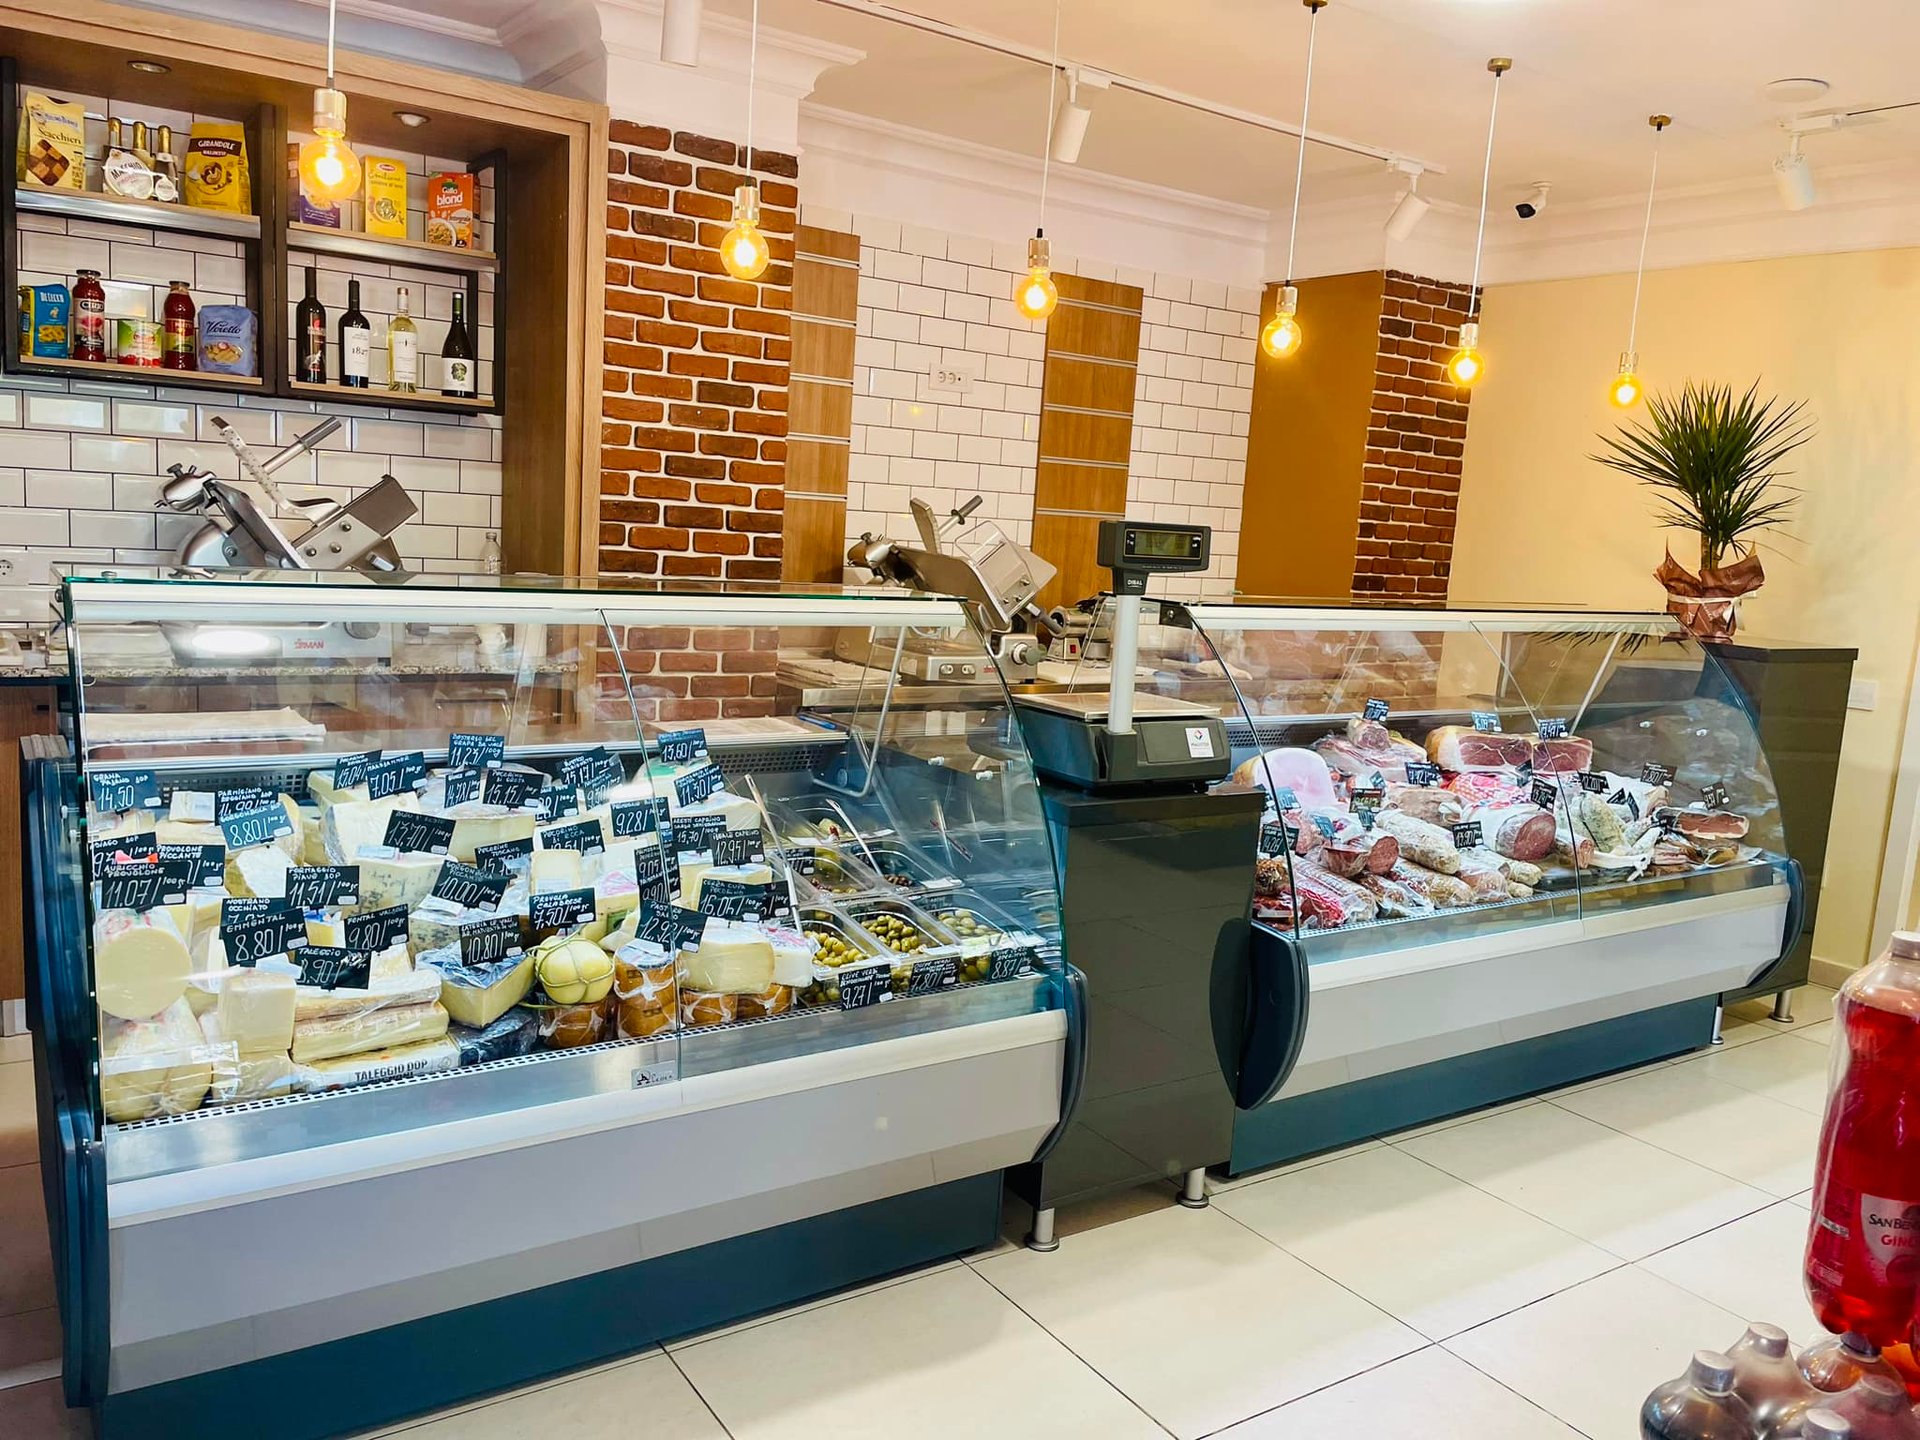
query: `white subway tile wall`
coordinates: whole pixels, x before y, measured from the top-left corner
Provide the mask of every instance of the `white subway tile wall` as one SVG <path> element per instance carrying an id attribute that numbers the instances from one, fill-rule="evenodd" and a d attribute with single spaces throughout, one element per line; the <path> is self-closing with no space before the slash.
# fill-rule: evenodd
<path id="1" fill-rule="evenodd" d="M 169 388 L 158 373 L 149 384 L 0 376 L 0 551 L 27 552 L 28 565 L 7 575 L 8 583 L 45 584 L 51 563 L 150 564 L 166 563 L 201 521 L 154 511 L 168 465 L 190 462 L 234 480 L 238 461 L 211 426 L 215 414 L 224 418 L 253 446 L 269 453 L 330 414 L 343 418 L 343 429 L 278 477 L 289 493 L 349 498 L 391 473 L 409 490 L 422 512 L 394 537 L 405 562 L 428 572 L 477 571 L 487 532 L 501 528 L 501 430 L 498 416 L 465 417 Z M 157 316 L 170 279 L 189 279 L 197 305 L 247 303 L 243 250 L 238 243 L 23 213 L 20 217 L 22 284 L 71 284 L 78 267 L 103 271 L 110 315 Z M 436 388 L 455 275 L 366 264 L 315 256 L 332 341 L 351 275 L 362 278 L 362 305 L 376 331 L 374 384 L 385 380 L 384 338 L 397 284 L 410 284 L 429 388 Z M 94 118 L 114 114 L 174 126 L 176 153 L 184 155 L 192 115 L 92 97 L 81 98 Z M 465 165 L 422 155 L 399 155 L 409 167 L 409 234 L 422 239 L 426 174 Z M 483 394 L 492 391 L 492 276 L 483 276 L 476 339 Z M 89 118 L 88 188 L 99 190 L 98 164 L 105 147 L 105 119 Z M 491 244 L 492 186 L 482 178 L 478 246 Z M 285 157 L 252 156 L 251 165 L 285 164 Z M 302 278 L 297 263 L 289 268 L 296 301 Z M 329 376 L 337 376 L 338 354 L 330 345 Z M 342 218 L 358 226 L 357 204 Z"/>
<path id="2" fill-rule="evenodd" d="M 848 539 L 866 532 L 912 535 L 908 499 L 923 498 L 941 514 L 979 493 L 981 510 L 1021 543 L 1029 543 L 1045 350 L 1045 327 L 1020 320 L 1009 299 L 1013 276 L 1025 268 L 1025 245 L 943 233 L 880 218 L 803 206 L 804 223 L 860 234 L 862 246 L 847 510 Z M 1256 291 L 1055 255 L 1056 270 L 1141 287 L 1144 303 L 1129 486 L 1129 513 L 1147 519 L 1210 524 L 1214 529 L 1213 564 L 1204 575 L 1180 577 L 1162 592 L 1182 598 L 1230 596 L 1237 562 L 1260 294 Z M 963 389 L 934 389 L 935 370 L 958 371 Z"/>

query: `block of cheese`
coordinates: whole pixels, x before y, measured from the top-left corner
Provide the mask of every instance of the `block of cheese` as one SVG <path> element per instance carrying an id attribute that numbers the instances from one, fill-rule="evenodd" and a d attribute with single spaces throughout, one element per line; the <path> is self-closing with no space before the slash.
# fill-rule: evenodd
<path id="1" fill-rule="evenodd" d="M 211 1086 L 216 1060 L 230 1071 L 232 1051 L 209 1046 L 191 1010 L 180 998 L 149 1019 L 130 1021 L 104 1017 L 101 1028 L 99 1073 L 104 1115 L 113 1122 L 128 1123 L 157 1116 L 190 1113 L 203 1103 Z"/>
<path id="2" fill-rule="evenodd" d="M 192 822 L 213 822 L 217 811 L 217 797 L 214 792 L 183 789 L 175 789 L 169 797 L 168 819 L 173 821 Z"/>
<path id="3" fill-rule="evenodd" d="M 305 916 L 305 926 L 308 944 L 344 948 L 346 941 L 346 927 L 343 913 L 338 911 L 308 911 Z"/>
<path id="4" fill-rule="evenodd" d="M 444 1037 L 449 1019 L 447 1010 L 436 1001 L 431 1003 L 387 1006 L 355 1016 L 302 1020 L 296 1023 L 291 1050 L 293 1060 L 303 1064 Z"/>
<path id="5" fill-rule="evenodd" d="M 469 864 L 474 862 L 476 848 L 510 841 L 532 839 L 538 823 L 533 815 L 509 811 L 500 806 L 459 806 L 445 813 L 456 819 L 449 852 L 453 858 Z M 464 814 L 469 810 L 485 810 L 487 814 Z"/>
<path id="6" fill-rule="evenodd" d="M 467 966 L 459 963 L 457 954 L 443 953 L 447 962 L 440 967 L 440 1001 L 456 1023 L 476 1029 L 484 1029 L 498 1019 L 527 995 L 533 983 L 534 967 L 531 953 L 483 965 Z"/>
<path id="7" fill-rule="evenodd" d="M 228 852 L 226 878 L 228 893 L 238 897 L 285 898 L 288 873 L 295 861 L 284 852 L 272 845 Z"/>
<path id="8" fill-rule="evenodd" d="M 107 1014 L 124 1020 L 143 1020 L 161 1013 L 183 998 L 193 966 L 191 954 L 175 923 L 164 908 L 137 914 L 113 910 L 101 916 L 94 929 L 94 969 L 98 1003 Z"/>
<path id="9" fill-rule="evenodd" d="M 583 888 L 586 883 L 583 857 L 577 852 L 566 850 L 539 850 L 531 856 L 530 880 L 531 890 L 535 893 Z"/>
<path id="10" fill-rule="evenodd" d="M 329 863 L 320 812 L 312 809 L 303 808 L 301 812 L 299 862 L 304 865 L 320 865 Z"/>
<path id="11" fill-rule="evenodd" d="M 144 809 L 130 810 L 100 814 L 90 817 L 88 824 L 88 838 L 103 838 L 111 836 L 130 836 L 154 831 L 156 827 L 155 812 Z"/>
<path id="12" fill-rule="evenodd" d="M 421 808 L 417 799 L 410 791 L 374 800 L 343 801 L 327 806 L 322 815 L 322 836 L 331 863 L 354 863 L 363 847 L 380 847 L 384 845 L 389 816 L 396 810 L 417 811 Z"/>
<path id="13" fill-rule="evenodd" d="M 275 1052 L 239 1053 L 230 1064 L 215 1064 L 208 1099 L 209 1104 L 227 1104 L 266 1099 L 291 1093 L 297 1070 L 286 1050 Z M 217 1051 L 231 1050 L 232 1045 L 223 1031 L 217 1013 L 208 1013 L 199 1019 L 206 1044 Z"/>
<path id="14" fill-rule="evenodd" d="M 728 881 L 749 884 L 771 884 L 773 877 L 771 867 L 761 863 L 750 863 L 739 866 L 698 866 L 699 873 L 694 880 L 689 894 L 681 903 L 687 908 L 697 908 L 704 883 L 708 881 Z"/>
<path id="15" fill-rule="evenodd" d="M 210 940 L 217 938 L 224 894 L 208 891 L 190 892 L 185 903 L 165 907 L 188 946 L 197 967 L 204 967 Z"/>
<path id="16" fill-rule="evenodd" d="M 710 861 L 702 861 L 681 859 L 678 867 L 680 903 L 685 908 L 695 908 L 702 877 L 713 867 Z"/>
<path id="17" fill-rule="evenodd" d="M 771 943 L 757 926 L 717 920 L 708 923 L 697 950 L 682 951 L 680 958 L 683 987 L 698 992 L 733 995 L 764 992 L 773 982 L 774 955 Z"/>
<path id="18" fill-rule="evenodd" d="M 445 1035 L 435 1039 L 387 1047 L 343 1057 L 312 1062 L 297 1067 L 296 1088 L 310 1094 L 453 1070 L 460 1064 L 460 1046 Z"/>
<path id="19" fill-rule="evenodd" d="M 381 973 L 378 967 L 367 989 L 337 988 L 330 991 L 310 986 L 296 986 L 295 999 L 296 1028 L 309 1022 L 325 1020 L 348 1020 L 364 1017 L 379 1010 L 421 1005 L 436 1000 L 439 994 L 439 976 L 427 968 L 413 969 L 410 963 L 406 970 Z"/>
<path id="20" fill-rule="evenodd" d="M 727 830 L 758 830 L 761 825 L 761 811 L 753 799 L 721 790 L 694 804 L 686 806 L 670 803 L 670 811 L 677 817 L 693 818 L 705 815 L 720 815 L 725 818 Z"/>
<path id="21" fill-rule="evenodd" d="M 369 788 L 365 782 L 342 789 L 334 785 L 334 770 L 329 768 L 309 772 L 307 779 L 308 795 L 323 810 L 332 805 L 347 800 L 366 801 L 369 797 Z"/>
<path id="22" fill-rule="evenodd" d="M 416 854 L 402 854 L 390 858 L 359 857 L 352 862 L 360 867 L 360 910 L 375 910 L 402 904 L 411 909 L 428 898 L 444 864 L 444 857 Z"/>
<path id="23" fill-rule="evenodd" d="M 773 984 L 804 989 L 812 983 L 814 959 L 817 947 L 813 939 L 801 931 L 783 926 L 768 925 L 761 928 L 773 949 Z"/>
<path id="24" fill-rule="evenodd" d="M 295 1023 L 296 993 L 295 977 L 285 971 L 255 969 L 239 969 L 224 976 L 214 1016 L 224 1037 L 233 1043 L 241 1055 L 279 1051 L 283 1056 L 291 1046 Z"/>

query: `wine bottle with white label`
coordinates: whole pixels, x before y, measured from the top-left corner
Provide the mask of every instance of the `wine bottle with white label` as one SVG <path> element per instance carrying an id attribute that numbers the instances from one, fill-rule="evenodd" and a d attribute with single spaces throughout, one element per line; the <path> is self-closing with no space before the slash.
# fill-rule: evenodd
<path id="1" fill-rule="evenodd" d="M 442 395 L 452 398 L 475 398 L 477 394 L 477 366 L 465 318 L 465 295 L 456 290 L 452 296 L 452 318 L 442 352 L 443 364 Z"/>
<path id="2" fill-rule="evenodd" d="M 360 307 L 360 282 L 355 279 L 349 281 L 347 307 L 339 319 L 340 384 L 354 388 L 369 388 L 372 341 L 372 327 Z"/>
<path id="3" fill-rule="evenodd" d="M 408 287 L 402 286 L 397 289 L 396 311 L 389 321 L 388 330 L 389 393 L 416 393 L 418 389 L 419 356 L 417 327 L 410 315 L 410 295 Z"/>

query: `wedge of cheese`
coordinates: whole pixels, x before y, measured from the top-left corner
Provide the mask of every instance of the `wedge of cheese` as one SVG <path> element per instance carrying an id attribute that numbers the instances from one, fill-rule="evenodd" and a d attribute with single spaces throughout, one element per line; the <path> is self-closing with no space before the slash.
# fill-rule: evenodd
<path id="1" fill-rule="evenodd" d="M 223 893 L 197 891 L 190 893 L 184 903 L 165 907 L 188 946 L 197 967 L 204 966 L 210 940 L 217 939 Z"/>
<path id="2" fill-rule="evenodd" d="M 97 1001 L 108 1016 L 138 1022 L 161 1014 L 183 998 L 194 966 L 190 951 L 171 915 L 163 908 L 136 914 L 113 910 L 101 916 L 94 929 L 94 964 Z"/>
<path id="3" fill-rule="evenodd" d="M 582 888 L 588 883 L 583 858 L 578 852 L 566 850 L 538 850 L 531 855 L 530 888 L 535 893 Z"/>
<path id="4" fill-rule="evenodd" d="M 354 863 L 363 847 L 383 847 L 389 818 L 395 810 L 419 811 L 421 807 L 416 797 L 408 791 L 376 800 L 358 800 L 337 802 L 327 807 L 322 813 L 322 837 L 330 863 Z"/>
<path id="5" fill-rule="evenodd" d="M 538 824 L 534 815 L 509 811 L 502 806 L 475 804 L 442 812 L 456 820 L 449 852 L 452 857 L 465 863 L 474 863 L 476 848 L 510 841 L 532 839 Z"/>
<path id="6" fill-rule="evenodd" d="M 295 986 L 295 1027 L 324 1020 L 350 1020 L 364 1018 L 381 1010 L 416 1006 L 438 999 L 440 977 L 429 969 L 413 969 L 409 960 L 407 970 L 374 974 L 367 989 L 337 988 L 331 991 L 309 986 Z"/>
<path id="7" fill-rule="evenodd" d="M 275 1052 L 239 1053 L 230 1064 L 223 1061 L 214 1065 L 207 1104 L 227 1104 L 272 1098 L 292 1093 L 298 1069 L 286 1050 Z M 210 1012 L 199 1019 L 206 1044 L 217 1052 L 233 1049 L 232 1043 L 221 1027 L 218 1015 Z"/>
<path id="8" fill-rule="evenodd" d="M 817 949 L 816 942 L 800 930 L 779 926 L 768 925 L 761 928 L 774 950 L 773 979 L 775 985 L 805 988 L 812 983 L 814 959 Z"/>
<path id="9" fill-rule="evenodd" d="M 424 901 L 430 894 L 444 864 L 443 857 L 414 854 L 402 854 L 394 857 L 380 858 L 361 856 L 352 861 L 360 867 L 360 910 L 375 910 L 404 904 L 410 909 Z"/>
<path id="10" fill-rule="evenodd" d="M 723 921 L 709 921 L 697 950 L 681 952 L 681 974 L 683 987 L 699 992 L 730 995 L 763 993 L 773 982 L 774 956 L 772 944 L 757 926 Z"/>
<path id="11" fill-rule="evenodd" d="M 234 1044 L 242 1056 L 266 1052 L 278 1052 L 284 1057 L 291 1044 L 295 1026 L 296 988 L 295 977 L 287 972 L 261 969 L 239 969 L 223 977 L 216 1008 L 208 1018 L 216 1021 L 223 1036 Z"/>
<path id="12" fill-rule="evenodd" d="M 498 1019 L 527 995 L 533 983 L 533 955 L 529 953 L 487 965 L 467 966 L 459 964 L 457 955 L 447 955 L 448 962 L 440 968 L 440 1002 L 457 1023 L 476 1029 L 483 1029 Z"/>
<path id="13" fill-rule="evenodd" d="M 270 845 L 229 852 L 226 869 L 227 889 L 233 896 L 285 898 L 289 871 L 294 863 L 292 858 L 275 846 Z"/>
<path id="14" fill-rule="evenodd" d="M 101 1027 L 99 1073 L 103 1109 L 107 1119 L 121 1124 L 159 1116 L 189 1113 L 202 1105 L 212 1084 L 215 1063 L 224 1057 L 223 1068 L 232 1069 L 231 1050 L 209 1046 L 197 1020 L 182 998 L 149 1019 L 129 1021 L 105 1017 Z"/>
<path id="15" fill-rule="evenodd" d="M 311 1062 L 297 1066 L 296 1089 L 306 1093 L 317 1093 L 453 1070 L 460 1064 L 460 1045 L 444 1035 L 435 1039 L 380 1048 L 344 1057 Z"/>
<path id="16" fill-rule="evenodd" d="M 299 862 L 304 865 L 318 865 L 330 863 L 326 852 L 324 834 L 320 811 L 304 807 L 301 812 L 301 818 Z"/>
<path id="17" fill-rule="evenodd" d="M 365 782 L 342 789 L 334 785 L 334 770 L 330 768 L 308 772 L 307 783 L 309 796 L 322 810 L 342 801 L 353 800 L 366 801 L 369 797 L 369 788 Z"/>
<path id="18" fill-rule="evenodd" d="M 421 1004 L 388 1006 L 356 1016 L 297 1021 L 291 1051 L 293 1061 L 305 1064 L 444 1037 L 449 1020 L 447 1009 L 436 1002 Z"/>

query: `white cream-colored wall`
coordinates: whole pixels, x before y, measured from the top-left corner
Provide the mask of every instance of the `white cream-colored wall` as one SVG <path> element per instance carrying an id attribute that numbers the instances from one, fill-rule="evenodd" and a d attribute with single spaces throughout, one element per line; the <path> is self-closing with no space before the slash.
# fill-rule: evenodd
<path id="1" fill-rule="evenodd" d="M 1808 401 L 1819 434 L 1793 462 L 1804 496 L 1787 537 L 1762 544 L 1769 582 L 1744 606 L 1742 626 L 1749 635 L 1858 646 L 1855 676 L 1879 682 L 1876 708 L 1849 712 L 1816 942 L 1815 959 L 1856 966 L 1881 944 L 1873 919 L 1920 618 L 1920 299 L 1920 249 L 1897 249 L 1696 267 L 1648 274 L 1638 340 L 1642 374 L 1656 389 L 1696 378 Z M 1660 609 L 1665 599 L 1650 575 L 1669 533 L 1654 526 L 1647 492 L 1587 458 L 1617 421 L 1604 392 L 1625 341 L 1632 275 L 1492 287 L 1485 298 L 1483 340 L 1491 368 L 1473 403 L 1450 594 L 1454 603 L 1527 601 Z M 1694 560 L 1685 537 L 1674 534 L 1676 558 Z"/>

